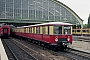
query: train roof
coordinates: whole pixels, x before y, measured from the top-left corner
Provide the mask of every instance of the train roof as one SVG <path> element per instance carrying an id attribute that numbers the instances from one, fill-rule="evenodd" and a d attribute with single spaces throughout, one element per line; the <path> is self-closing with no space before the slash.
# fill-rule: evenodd
<path id="1" fill-rule="evenodd" d="M 18 28 L 27 27 L 38 26 L 50 25 L 73 25 L 69 23 L 59 22 L 49 22 L 47 23 L 38 24 L 25 26 L 17 27 Z"/>
<path id="2" fill-rule="evenodd" d="M 75 28 L 77 29 L 72 29 L 75 30 L 86 29 L 90 29 L 90 28 Z"/>
<path id="3" fill-rule="evenodd" d="M 73 25 L 69 23 L 59 22 L 48 22 L 48 23 L 36 24 L 37 26 L 40 25 Z"/>

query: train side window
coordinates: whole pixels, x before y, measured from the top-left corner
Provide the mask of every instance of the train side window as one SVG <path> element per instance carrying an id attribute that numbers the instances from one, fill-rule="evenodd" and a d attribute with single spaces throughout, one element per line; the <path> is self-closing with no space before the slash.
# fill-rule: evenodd
<path id="1" fill-rule="evenodd" d="M 27 32 L 27 27 L 26 29 L 26 34 Z"/>
<path id="2" fill-rule="evenodd" d="M 25 33 L 27 33 L 27 28 L 25 28 Z"/>
<path id="3" fill-rule="evenodd" d="M 58 26 L 54 26 L 54 34 L 58 34 L 59 33 L 58 29 L 60 28 Z"/>
<path id="4" fill-rule="evenodd" d="M 19 32 L 21 32 L 21 28 L 19 28 Z"/>
<path id="5" fill-rule="evenodd" d="M 86 32 L 86 30 L 82 30 L 82 32 Z"/>
<path id="6" fill-rule="evenodd" d="M 26 31 L 25 32 L 27 33 L 27 28 L 25 28 Z"/>
<path id="7" fill-rule="evenodd" d="M 17 28 L 16 31 L 17 33 Z"/>
<path id="8" fill-rule="evenodd" d="M 19 27 L 19 31 L 20 33 L 20 29 Z"/>
<path id="9" fill-rule="evenodd" d="M 42 25 L 42 33 L 45 34 L 45 30 L 46 30 L 44 25 L 43 27 Z"/>
<path id="10" fill-rule="evenodd" d="M 15 29 L 15 32 L 17 32 L 17 29 Z"/>
<path id="11" fill-rule="evenodd" d="M 49 33 L 48 29 L 49 30 L 47 25 L 46 27 L 45 25 L 45 34 L 48 34 Z"/>
<path id="12" fill-rule="evenodd" d="M 21 32 L 20 28 L 19 27 L 19 32 Z"/>
<path id="13" fill-rule="evenodd" d="M 31 28 L 29 28 L 29 33 L 31 33 Z"/>
<path id="14" fill-rule="evenodd" d="M 22 28 L 22 33 L 24 33 L 24 28 Z"/>
<path id="15" fill-rule="evenodd" d="M 19 32 L 23 31 L 21 30 L 23 29 L 19 28 Z"/>
<path id="16" fill-rule="evenodd" d="M 29 30 L 27 27 L 27 32 L 28 34 Z"/>
<path id="17" fill-rule="evenodd" d="M 18 31 L 19 33 L 19 29 L 18 27 Z"/>
<path id="18" fill-rule="evenodd" d="M 32 33 L 32 27 L 30 32 Z"/>
<path id="19" fill-rule="evenodd" d="M 18 28 L 17 31 L 18 33 Z"/>
<path id="20" fill-rule="evenodd" d="M 21 27 L 21 31 L 23 34 L 23 29 Z"/>
<path id="21" fill-rule="evenodd" d="M 17 32 L 17 29 L 15 29 L 15 32 Z"/>
<path id="22" fill-rule="evenodd" d="M 18 27 L 18 31 L 19 33 L 19 29 Z"/>
<path id="23" fill-rule="evenodd" d="M 77 30 L 77 32 L 80 32 L 80 30 Z"/>
<path id="24" fill-rule="evenodd" d="M 40 27 L 36 27 L 36 34 L 40 34 Z"/>
<path id="25" fill-rule="evenodd" d="M 29 33 L 32 33 L 32 28 L 29 28 Z"/>
<path id="26" fill-rule="evenodd" d="M 62 26 L 59 26 L 59 34 L 62 34 Z"/>
<path id="27" fill-rule="evenodd" d="M 76 30 L 75 31 L 76 33 Z"/>
<path id="28" fill-rule="evenodd" d="M 71 31 L 74 32 L 74 30 Z"/>
<path id="29" fill-rule="evenodd" d="M 24 29 L 22 27 L 22 33 L 24 33 Z"/>
<path id="30" fill-rule="evenodd" d="M 27 33 L 29 33 L 29 28 L 27 28 Z"/>
<path id="31" fill-rule="evenodd" d="M 16 29 L 13 29 L 14 32 L 16 32 Z"/>
<path id="32" fill-rule="evenodd" d="M 33 26 L 33 34 L 35 32 L 35 28 Z"/>
<path id="33" fill-rule="evenodd" d="M 89 30 L 86 31 L 89 33 Z"/>
<path id="34" fill-rule="evenodd" d="M 18 33 L 18 28 L 17 31 Z"/>
<path id="35" fill-rule="evenodd" d="M 32 32 L 33 34 L 33 27 L 31 27 Z"/>
<path id="36" fill-rule="evenodd" d="M 36 27 L 33 27 L 33 33 L 36 33 Z"/>
<path id="37" fill-rule="evenodd" d="M 24 33 L 26 33 L 26 28 L 24 28 Z"/>

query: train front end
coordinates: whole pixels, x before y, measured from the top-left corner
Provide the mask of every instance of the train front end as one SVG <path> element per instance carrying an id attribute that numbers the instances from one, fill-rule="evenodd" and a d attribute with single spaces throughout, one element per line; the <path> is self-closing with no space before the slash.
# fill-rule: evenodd
<path id="1" fill-rule="evenodd" d="M 48 41 L 50 41 L 52 45 L 54 45 L 59 48 L 62 49 L 62 50 L 68 48 L 66 47 L 72 44 L 72 25 L 66 24 L 67 25 L 62 24 L 60 25 L 55 25 L 51 27 L 53 27 L 51 31 L 52 31 L 52 35 L 50 36 L 50 40 Z"/>
<path id="2" fill-rule="evenodd" d="M 10 27 L 7 25 L 3 25 L 1 28 L 1 37 L 3 37 L 8 38 L 10 35 Z"/>

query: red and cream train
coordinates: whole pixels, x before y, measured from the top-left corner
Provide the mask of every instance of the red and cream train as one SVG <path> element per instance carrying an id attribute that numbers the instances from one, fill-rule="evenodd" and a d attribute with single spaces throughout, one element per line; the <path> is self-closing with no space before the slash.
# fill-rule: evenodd
<path id="1" fill-rule="evenodd" d="M 46 45 L 57 47 L 63 49 L 64 49 L 68 46 L 67 45 L 72 43 L 72 24 L 60 22 L 51 22 L 47 23 L 40 24 L 25 26 L 17 27 L 13 28 L 13 35 L 20 37 L 22 37 L 26 38 L 31 41 L 35 41 L 39 43 L 37 44 L 42 44 L 42 43 Z"/>

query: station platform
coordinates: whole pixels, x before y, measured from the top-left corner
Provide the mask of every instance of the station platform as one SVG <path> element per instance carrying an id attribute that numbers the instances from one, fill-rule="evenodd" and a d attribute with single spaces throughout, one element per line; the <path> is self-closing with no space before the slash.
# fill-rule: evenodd
<path id="1" fill-rule="evenodd" d="M 70 48 L 81 51 L 85 52 L 90 53 L 90 42 L 80 41 L 74 41 L 73 40 L 72 45 L 69 46 Z"/>
<path id="2" fill-rule="evenodd" d="M 5 51 L 2 43 L 1 38 L 0 39 L 0 60 L 8 60 L 8 58 Z"/>

